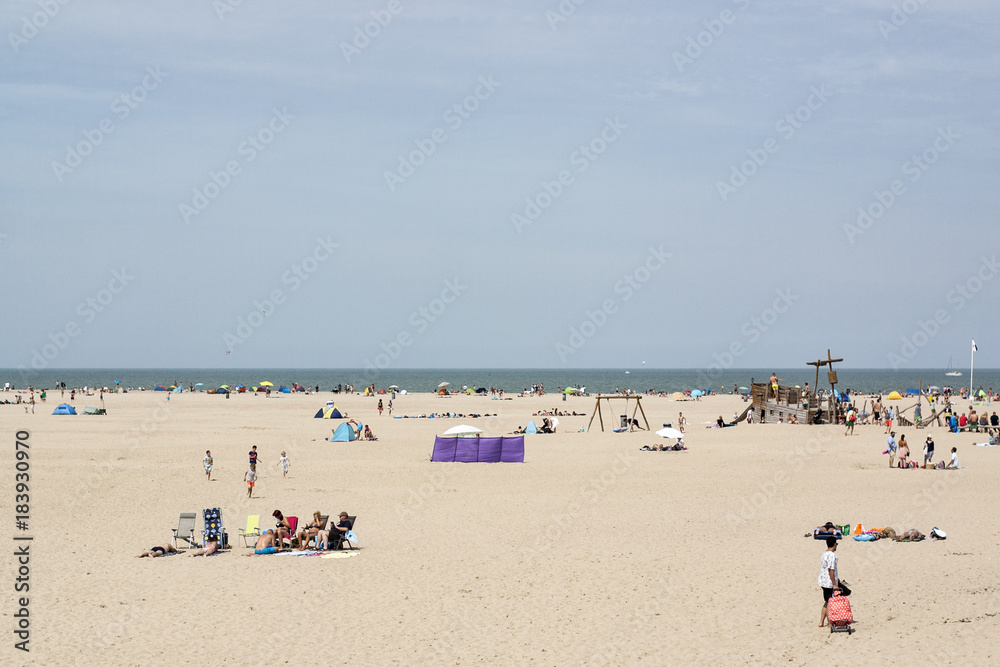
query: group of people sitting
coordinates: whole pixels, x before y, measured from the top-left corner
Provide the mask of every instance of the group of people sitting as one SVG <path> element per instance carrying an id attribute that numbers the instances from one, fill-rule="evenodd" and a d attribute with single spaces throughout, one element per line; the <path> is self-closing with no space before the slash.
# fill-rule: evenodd
<path id="1" fill-rule="evenodd" d="M 561 411 L 556 408 L 553 408 L 549 410 L 543 410 L 535 413 L 531 416 L 555 416 L 559 417 L 566 416 L 588 416 L 584 413 L 577 413 L 576 411 L 568 412 Z"/>
<path id="2" fill-rule="evenodd" d="M 341 537 L 353 528 L 346 512 L 340 512 L 338 522 L 327 528 L 318 510 L 314 512 L 312 521 L 297 532 L 293 532 L 290 523 L 277 508 L 272 515 L 276 521 L 275 528 L 262 531 L 255 545 L 254 554 L 261 555 L 278 553 L 285 549 L 284 540 L 289 538 L 289 548 L 293 550 L 305 550 L 311 542 L 315 541 L 316 550 L 336 549 L 340 548 Z"/>

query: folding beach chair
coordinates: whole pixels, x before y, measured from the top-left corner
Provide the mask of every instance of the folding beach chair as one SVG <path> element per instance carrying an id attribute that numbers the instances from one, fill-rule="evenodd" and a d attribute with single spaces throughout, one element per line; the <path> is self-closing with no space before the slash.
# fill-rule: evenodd
<path id="1" fill-rule="evenodd" d="M 203 516 L 204 522 L 202 546 L 206 546 L 208 541 L 217 541 L 220 549 L 228 548 L 228 537 L 223 525 L 221 512 L 221 508 L 208 508 L 203 510 Z"/>
<path id="2" fill-rule="evenodd" d="M 297 529 L 298 517 L 294 516 L 287 516 L 285 518 L 289 525 L 289 534 L 284 537 L 282 541 L 282 547 L 284 548 L 286 539 L 290 548 L 291 544 L 291 539 L 295 537 Z"/>
<path id="3" fill-rule="evenodd" d="M 239 537 L 243 539 L 245 547 L 249 547 L 248 539 L 260 537 L 259 519 L 260 519 L 259 515 L 248 515 L 246 527 L 245 529 L 240 529 Z"/>
<path id="4" fill-rule="evenodd" d="M 178 540 L 183 540 L 187 542 L 189 547 L 195 545 L 195 535 L 196 513 L 181 513 L 179 517 L 178 527 L 173 530 L 172 543 L 176 548 Z"/>
<path id="5" fill-rule="evenodd" d="M 328 545 L 330 549 L 343 549 L 346 542 L 348 548 L 353 550 L 355 548 L 348 537 L 348 534 L 353 537 L 353 529 L 357 517 L 348 515 L 347 519 L 351 526 L 347 533 L 344 533 L 331 527 L 331 533 Z"/>

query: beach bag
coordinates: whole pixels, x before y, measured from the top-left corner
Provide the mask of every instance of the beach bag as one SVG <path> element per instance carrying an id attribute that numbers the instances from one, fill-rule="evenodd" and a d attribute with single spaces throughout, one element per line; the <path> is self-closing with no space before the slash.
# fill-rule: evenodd
<path id="1" fill-rule="evenodd" d="M 937 539 L 942 540 L 946 539 L 946 533 L 935 526 L 930 532 L 930 537 L 933 539 Z"/>
<path id="2" fill-rule="evenodd" d="M 894 539 L 897 535 L 894 529 L 890 527 L 882 529 L 882 537 L 885 538 Z"/>
<path id="3" fill-rule="evenodd" d="M 846 632 L 849 634 L 854 631 L 849 625 L 854 622 L 850 603 L 847 596 L 835 591 L 833 595 L 828 602 L 827 613 L 830 624 L 831 633 L 836 632 Z M 842 583 L 842 591 L 844 587 Z"/>

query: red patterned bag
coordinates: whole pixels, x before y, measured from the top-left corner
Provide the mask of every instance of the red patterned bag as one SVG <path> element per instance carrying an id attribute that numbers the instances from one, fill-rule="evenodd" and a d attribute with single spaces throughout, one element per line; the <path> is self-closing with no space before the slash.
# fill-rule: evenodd
<path id="1" fill-rule="evenodd" d="M 853 631 L 849 625 L 854 622 L 849 599 L 845 596 L 840 594 L 839 591 L 835 591 L 833 596 L 829 599 L 827 607 L 827 613 L 830 624 L 831 632 L 848 632 L 849 634 Z"/>

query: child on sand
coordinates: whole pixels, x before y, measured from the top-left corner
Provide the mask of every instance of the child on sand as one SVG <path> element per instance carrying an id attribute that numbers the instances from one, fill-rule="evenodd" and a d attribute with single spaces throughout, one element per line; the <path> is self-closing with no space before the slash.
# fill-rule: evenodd
<path id="1" fill-rule="evenodd" d="M 211 481 L 211 475 L 213 463 L 213 458 L 211 454 L 210 450 L 206 450 L 206 455 L 203 460 L 206 474 L 208 481 Z"/>
<path id="2" fill-rule="evenodd" d="M 258 456 L 257 451 L 257 447 L 258 446 L 254 445 L 249 453 L 248 452 L 249 458 L 249 462 L 251 466 L 256 466 Z"/>
<path id="3" fill-rule="evenodd" d="M 245 480 L 247 484 L 247 497 L 251 499 L 257 475 L 256 474 L 256 464 L 251 464 L 245 476 Z"/>
<path id="4" fill-rule="evenodd" d="M 282 451 L 279 459 L 278 464 L 281 468 L 283 473 L 283 478 L 287 476 L 289 465 L 289 459 L 287 456 L 285 451 Z"/>

